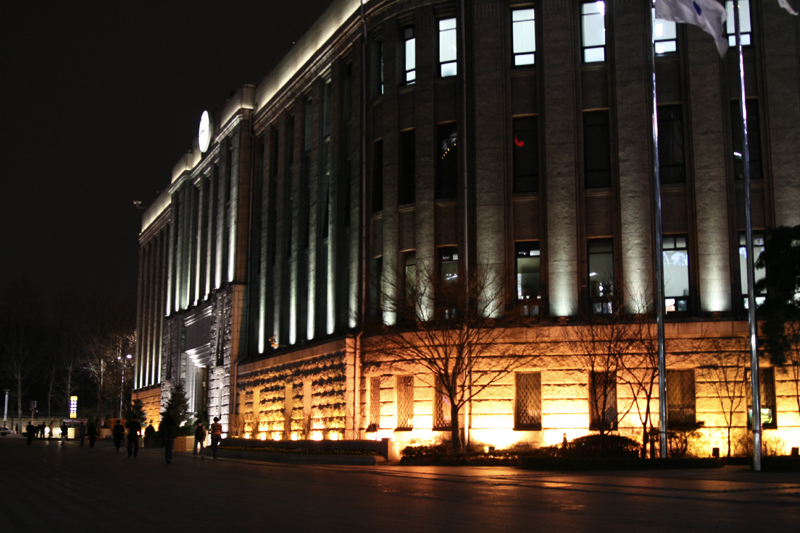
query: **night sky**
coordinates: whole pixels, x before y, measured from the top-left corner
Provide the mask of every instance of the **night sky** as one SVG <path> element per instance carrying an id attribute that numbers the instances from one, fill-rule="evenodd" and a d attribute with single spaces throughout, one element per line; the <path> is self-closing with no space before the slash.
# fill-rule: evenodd
<path id="1" fill-rule="evenodd" d="M 2 97 L 0 185 L 0 286 L 29 279 L 46 294 L 83 292 L 104 297 L 132 298 L 136 289 L 139 233 L 143 211 L 134 208 L 135 199 L 147 206 L 169 185 L 173 166 L 192 145 L 202 111 L 220 106 L 232 92 L 246 83 L 258 84 L 333 0 L 187 1 L 115 1 L 43 2 L 27 0 L 20 2 L 4 2 L 0 21 Z"/>

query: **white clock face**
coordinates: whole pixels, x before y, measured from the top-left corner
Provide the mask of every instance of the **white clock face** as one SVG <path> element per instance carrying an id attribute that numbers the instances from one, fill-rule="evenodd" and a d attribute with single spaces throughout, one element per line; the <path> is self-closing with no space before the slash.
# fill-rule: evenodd
<path id="1" fill-rule="evenodd" d="M 208 111 L 204 111 L 201 118 L 198 135 L 198 141 L 200 150 L 204 153 L 207 151 L 210 141 L 210 121 Z"/>

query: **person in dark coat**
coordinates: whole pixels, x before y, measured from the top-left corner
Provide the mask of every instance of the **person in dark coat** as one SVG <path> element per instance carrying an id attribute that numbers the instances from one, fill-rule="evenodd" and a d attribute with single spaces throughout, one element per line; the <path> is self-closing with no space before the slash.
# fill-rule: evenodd
<path id="1" fill-rule="evenodd" d="M 127 447 L 128 451 L 128 457 L 132 456 L 135 458 L 138 454 L 139 437 L 141 434 L 141 424 L 136 420 L 129 420 L 126 424 L 128 431 L 128 443 Z"/>
<path id="2" fill-rule="evenodd" d="M 174 418 L 169 412 L 165 412 L 161 422 L 159 430 L 161 434 L 165 450 L 165 459 L 167 464 L 171 463 L 173 447 L 175 439 L 179 434 L 179 428 Z"/>
<path id="3" fill-rule="evenodd" d="M 65 443 L 68 435 L 68 427 L 66 423 L 62 421 L 62 425 L 60 426 L 61 436 L 61 446 L 64 446 Z"/>
<path id="4" fill-rule="evenodd" d="M 31 445 L 36 431 L 36 428 L 30 421 L 26 427 L 26 431 L 27 445 Z"/>
<path id="5" fill-rule="evenodd" d="M 82 421 L 80 425 L 78 428 L 78 432 L 80 444 L 81 447 L 85 446 L 84 445 L 84 441 L 86 433 L 86 427 Z"/>
<path id="6" fill-rule="evenodd" d="M 121 422 L 118 418 L 115 425 L 112 430 L 112 433 L 116 452 L 119 452 L 122 442 L 124 438 L 125 430 L 123 426 L 122 427 Z"/>
<path id="7" fill-rule="evenodd" d="M 91 422 L 86 431 L 87 435 L 89 439 L 89 444 L 90 448 L 93 448 L 95 443 L 96 438 L 98 435 L 98 429 Z"/>

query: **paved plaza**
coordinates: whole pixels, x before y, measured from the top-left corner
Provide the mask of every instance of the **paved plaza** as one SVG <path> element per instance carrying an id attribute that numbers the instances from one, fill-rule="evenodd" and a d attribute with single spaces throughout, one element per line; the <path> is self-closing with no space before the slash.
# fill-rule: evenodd
<path id="1" fill-rule="evenodd" d="M 191 454 L 177 453 L 170 465 L 165 464 L 162 449 L 143 449 L 135 459 L 104 441 L 92 448 L 72 442 L 61 448 L 57 441 L 35 441 L 30 447 L 18 436 L 0 437 L 0 532 L 51 531 L 269 531 L 545 531 L 559 533 L 574 531 L 800 531 L 800 473 L 756 473 L 741 467 L 707 470 L 680 470 L 661 472 L 564 473 L 532 472 L 503 467 L 406 467 L 390 464 L 378 466 L 303 466 L 228 459 L 194 459 Z"/>

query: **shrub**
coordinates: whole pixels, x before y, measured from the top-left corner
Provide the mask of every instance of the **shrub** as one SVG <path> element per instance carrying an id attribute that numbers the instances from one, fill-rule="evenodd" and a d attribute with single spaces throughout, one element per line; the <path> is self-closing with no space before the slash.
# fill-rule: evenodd
<path id="1" fill-rule="evenodd" d="M 554 457 L 585 458 L 637 458 L 640 450 L 640 443 L 629 438 L 618 435 L 607 434 L 605 435 L 589 435 L 577 438 L 567 442 L 566 446 L 558 445 L 549 447 L 546 455 Z"/>

